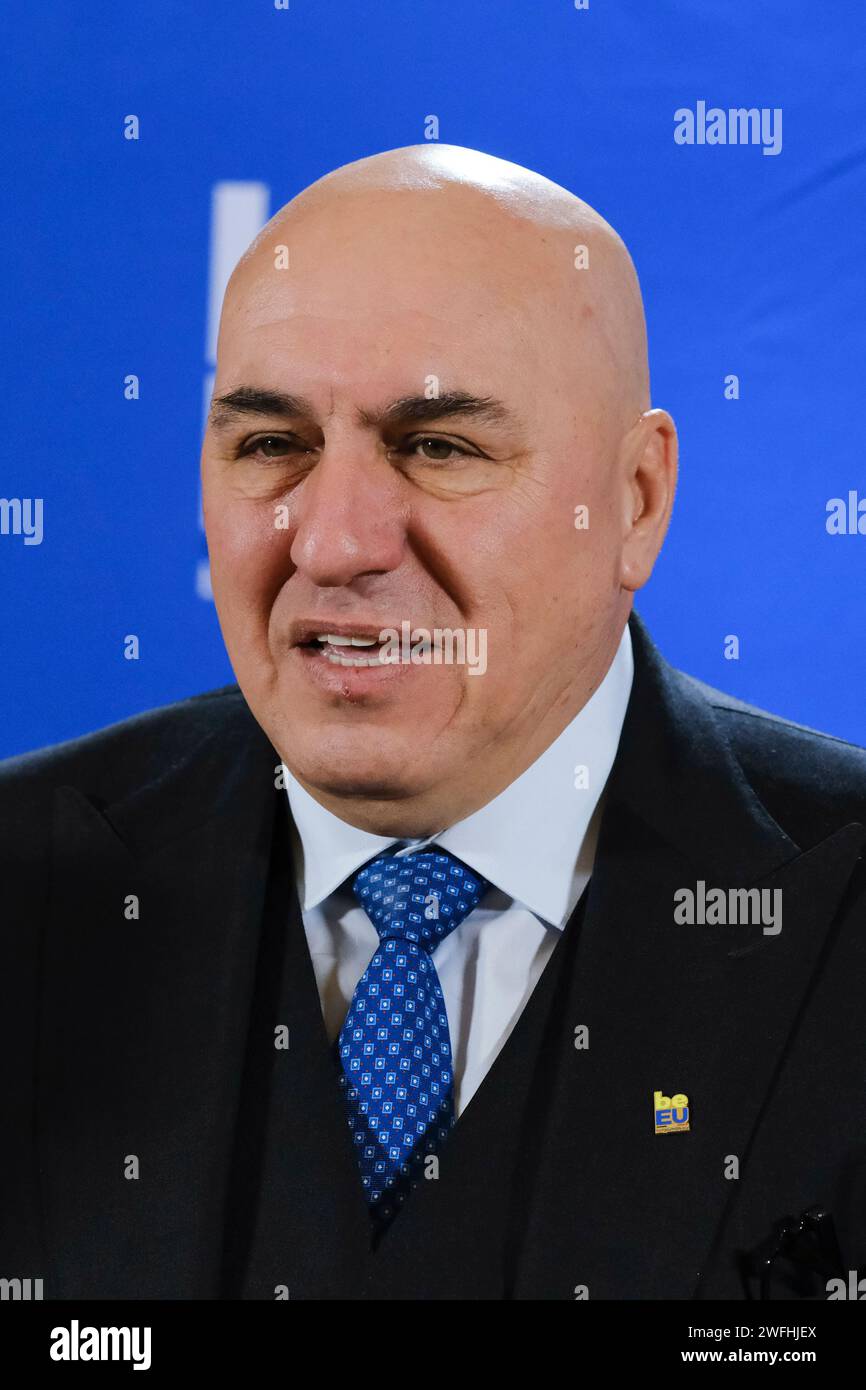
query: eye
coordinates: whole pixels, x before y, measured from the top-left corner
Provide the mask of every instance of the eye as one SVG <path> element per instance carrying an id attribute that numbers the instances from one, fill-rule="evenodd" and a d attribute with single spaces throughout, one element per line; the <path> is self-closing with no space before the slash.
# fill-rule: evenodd
<path id="1" fill-rule="evenodd" d="M 436 463 L 443 463 L 451 461 L 452 456 L 456 455 L 463 458 L 471 456 L 470 450 L 453 441 L 435 436 L 418 436 L 405 442 L 398 451 L 410 455 L 422 451 L 419 456 L 428 461 Z"/>
<path id="2" fill-rule="evenodd" d="M 259 455 L 264 458 L 271 459 L 279 458 L 304 447 L 294 436 L 274 433 L 271 433 L 255 437 L 245 442 L 239 450 L 239 456 L 252 457 Z"/>

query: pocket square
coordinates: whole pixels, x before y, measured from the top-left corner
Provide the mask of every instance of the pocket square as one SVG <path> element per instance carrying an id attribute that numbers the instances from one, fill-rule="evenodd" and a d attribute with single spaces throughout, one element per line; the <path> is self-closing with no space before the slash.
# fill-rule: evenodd
<path id="1" fill-rule="evenodd" d="M 774 1298 L 826 1299 L 827 1280 L 844 1276 L 843 1260 L 832 1215 L 820 1206 L 812 1206 L 796 1217 L 787 1216 L 775 1222 L 769 1235 L 750 1251 L 743 1255 L 741 1264 L 747 1298 L 751 1299 L 770 1300 Z"/>

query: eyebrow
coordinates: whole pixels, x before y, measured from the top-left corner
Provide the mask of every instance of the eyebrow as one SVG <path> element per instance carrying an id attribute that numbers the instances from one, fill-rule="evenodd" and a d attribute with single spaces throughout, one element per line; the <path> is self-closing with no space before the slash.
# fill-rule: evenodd
<path id="1" fill-rule="evenodd" d="M 482 423 L 516 426 L 520 423 L 517 417 L 504 403 L 489 396 L 476 396 L 462 390 L 453 390 L 432 399 L 419 394 L 399 398 L 380 411 L 358 410 L 357 415 L 358 423 L 368 426 L 395 426 L 428 423 L 435 420 L 459 417 L 479 419 Z M 250 386 L 241 386 L 213 400 L 208 421 L 215 430 L 224 429 L 247 417 L 279 415 L 285 417 L 310 416 L 315 413 L 311 403 L 303 397 Z"/>
<path id="2" fill-rule="evenodd" d="M 297 416 L 311 413 L 310 403 L 303 398 L 261 388 L 242 386 L 213 399 L 209 414 L 209 424 L 216 430 L 227 428 L 241 419 L 251 416 L 265 416 L 270 415 Z"/>
<path id="3" fill-rule="evenodd" d="M 358 411 L 359 423 L 375 426 L 382 425 L 388 426 L 427 423 L 435 420 L 458 417 L 472 418 L 491 424 L 517 425 L 517 419 L 513 412 L 502 402 L 488 396 L 479 397 L 460 390 L 452 390 L 434 398 L 416 395 L 401 398 L 393 402 L 381 412 Z"/>

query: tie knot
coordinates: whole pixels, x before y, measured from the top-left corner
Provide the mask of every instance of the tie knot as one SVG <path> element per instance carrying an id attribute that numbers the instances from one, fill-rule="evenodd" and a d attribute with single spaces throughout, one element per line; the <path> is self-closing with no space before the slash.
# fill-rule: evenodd
<path id="1" fill-rule="evenodd" d="M 366 865 L 353 880 L 353 890 L 373 923 L 381 940 L 400 937 L 430 951 L 463 921 L 478 903 L 489 886 L 488 881 L 470 869 L 452 854 L 441 849 L 433 852 L 419 852 L 404 856 L 384 855 Z"/>

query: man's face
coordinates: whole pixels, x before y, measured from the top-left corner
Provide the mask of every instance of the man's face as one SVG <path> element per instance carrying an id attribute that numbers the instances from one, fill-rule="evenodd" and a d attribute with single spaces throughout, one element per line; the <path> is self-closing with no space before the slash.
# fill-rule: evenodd
<path id="1" fill-rule="evenodd" d="M 611 656 L 611 633 L 621 628 L 622 483 L 614 465 L 618 437 L 599 381 L 610 369 L 571 261 L 571 236 L 556 232 L 557 245 L 538 246 L 539 232 L 509 218 L 492 241 L 480 198 L 464 193 L 444 201 L 379 193 L 294 217 L 236 275 L 223 313 L 214 401 L 232 399 L 211 416 L 202 455 L 203 497 L 214 593 L 226 645 L 245 698 L 290 770 L 322 801 L 351 819 L 350 805 L 377 806 L 376 827 L 409 824 L 394 807 L 440 802 L 439 792 L 462 783 L 500 789 L 534 760 L 588 698 Z M 473 631 L 476 656 L 486 647 L 486 670 L 457 663 L 346 665 L 376 649 L 319 643 L 319 636 L 370 637 L 405 623 L 412 629 Z M 277 243 L 289 246 L 289 269 L 274 268 Z M 589 529 L 575 529 L 575 508 L 588 507 Z"/>

